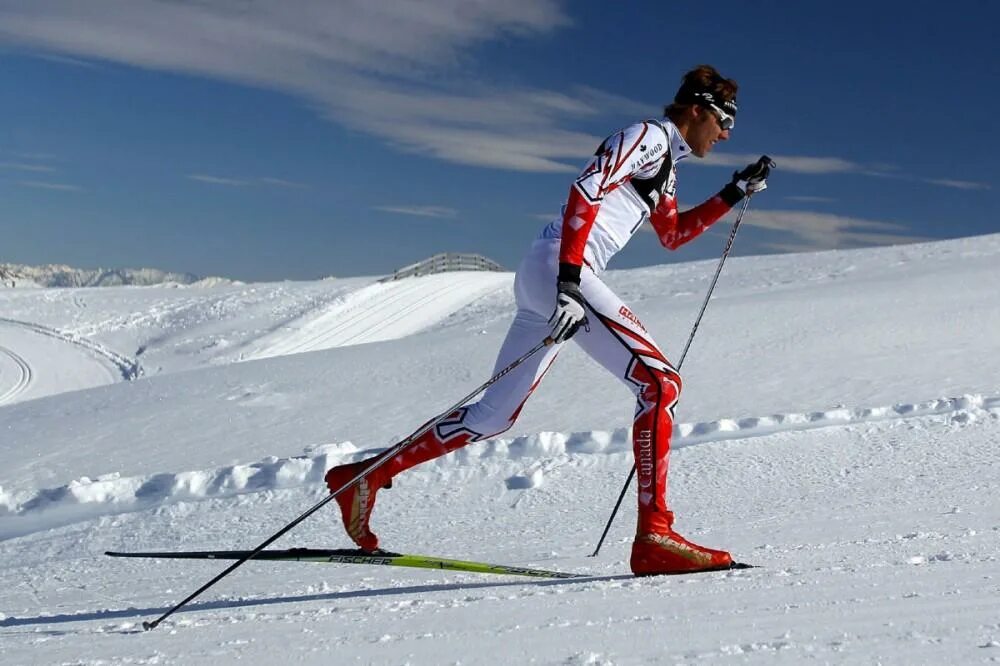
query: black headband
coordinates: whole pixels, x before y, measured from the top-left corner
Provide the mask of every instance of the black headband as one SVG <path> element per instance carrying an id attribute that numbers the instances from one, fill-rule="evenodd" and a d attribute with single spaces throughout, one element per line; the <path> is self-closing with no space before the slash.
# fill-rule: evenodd
<path id="1" fill-rule="evenodd" d="M 716 99 L 716 95 L 709 90 L 701 89 L 694 89 L 686 87 L 682 87 L 675 97 L 674 102 L 678 104 L 695 104 L 701 106 L 715 105 L 727 113 L 735 117 L 737 110 L 737 103 L 735 98 L 731 100 Z"/>

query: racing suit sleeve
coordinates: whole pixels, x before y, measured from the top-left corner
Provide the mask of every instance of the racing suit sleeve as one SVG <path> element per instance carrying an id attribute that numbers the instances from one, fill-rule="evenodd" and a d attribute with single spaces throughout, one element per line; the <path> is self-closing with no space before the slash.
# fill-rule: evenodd
<path id="1" fill-rule="evenodd" d="M 649 155 L 662 157 L 668 149 L 667 137 L 663 131 L 649 122 L 641 122 L 630 126 L 605 139 L 596 152 L 594 158 L 572 185 L 563 216 L 559 263 L 559 281 L 567 281 L 579 284 L 587 240 L 604 197 L 625 182 L 651 159 L 642 156 Z"/>
<path id="2" fill-rule="evenodd" d="M 650 217 L 650 221 L 662 245 L 673 251 L 698 236 L 724 215 L 745 196 L 743 190 L 731 183 L 710 199 L 688 210 L 678 213 L 676 199 L 669 197 L 662 197 Z"/>

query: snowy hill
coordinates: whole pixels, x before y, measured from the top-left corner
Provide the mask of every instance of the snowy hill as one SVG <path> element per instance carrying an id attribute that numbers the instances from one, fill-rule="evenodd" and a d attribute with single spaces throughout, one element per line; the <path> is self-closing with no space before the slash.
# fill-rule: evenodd
<path id="1" fill-rule="evenodd" d="M 134 269 L 83 269 L 62 265 L 31 266 L 14 264 L 0 264 L 0 288 L 53 287 L 74 287 L 137 286 L 146 286 L 163 284 L 212 286 L 233 282 L 222 277 L 202 278 L 189 273 L 177 273 L 148 268 Z"/>
<path id="2" fill-rule="evenodd" d="M 164 287 L 0 291 L 0 561 L 0 634 L 9 663 L 111 662 L 248 663 L 504 664 L 741 663 L 977 663 L 1000 659 L 996 573 L 1000 541 L 1000 456 L 1000 297 L 995 290 L 1000 235 L 920 245 L 730 260 L 685 365 L 669 495 L 683 533 L 762 568 L 675 578 L 634 579 L 626 567 L 635 511 L 630 496 L 599 557 L 588 559 L 630 465 L 631 394 L 570 344 L 508 433 L 402 475 L 379 499 L 373 524 L 389 549 L 580 572 L 589 579 L 546 581 L 366 567 L 250 562 L 150 634 L 137 629 L 222 569 L 220 563 L 113 560 L 103 550 L 252 547 L 321 498 L 324 469 L 392 444 L 486 379 L 512 314 L 511 274 L 452 273 L 382 284 L 368 278 L 178 290 Z M 715 266 L 715 261 L 608 272 L 607 278 L 672 356 L 679 354 Z M 297 527 L 278 546 L 349 547 L 332 506 Z"/>

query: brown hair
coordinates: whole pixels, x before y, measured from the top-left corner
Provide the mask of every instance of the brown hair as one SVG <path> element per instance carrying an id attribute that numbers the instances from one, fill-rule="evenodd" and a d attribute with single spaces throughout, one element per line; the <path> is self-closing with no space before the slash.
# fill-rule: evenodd
<path id="1" fill-rule="evenodd" d="M 719 101 L 734 101 L 739 87 L 734 80 L 725 78 L 712 66 L 705 64 L 696 67 L 685 74 L 673 102 L 664 108 L 664 115 L 673 121 L 689 108 L 695 105 L 690 96 L 692 93 L 704 91 L 711 92 Z"/>

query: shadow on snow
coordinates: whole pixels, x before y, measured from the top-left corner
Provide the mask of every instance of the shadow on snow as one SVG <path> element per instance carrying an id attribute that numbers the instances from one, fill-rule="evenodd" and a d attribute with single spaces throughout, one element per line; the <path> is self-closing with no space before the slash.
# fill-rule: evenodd
<path id="1" fill-rule="evenodd" d="M 631 573 L 591 577 L 523 582 L 494 582 L 421 585 L 340 592 L 252 599 L 225 600 L 191 603 L 176 613 L 186 613 L 316 601 L 337 601 L 341 600 L 453 591 L 511 587 L 545 587 L 632 579 L 636 579 Z M 0 628 L 126 619 L 134 619 L 138 622 L 142 617 L 159 616 L 169 611 L 171 607 L 133 608 L 53 615 L 41 615 L 30 617 L 8 617 L 0 621 Z M 135 633 L 138 629 L 125 629 L 122 633 Z"/>

